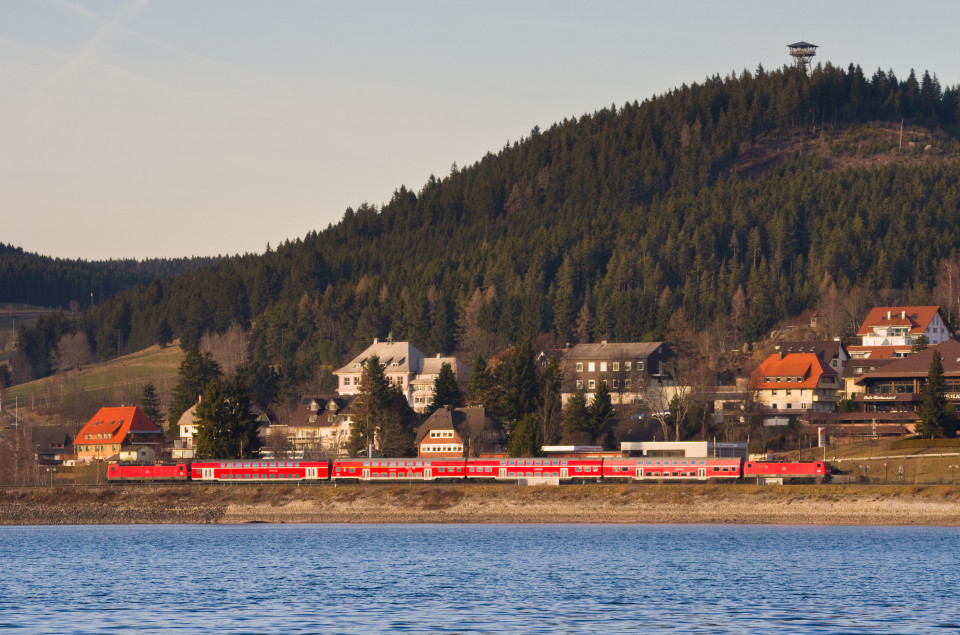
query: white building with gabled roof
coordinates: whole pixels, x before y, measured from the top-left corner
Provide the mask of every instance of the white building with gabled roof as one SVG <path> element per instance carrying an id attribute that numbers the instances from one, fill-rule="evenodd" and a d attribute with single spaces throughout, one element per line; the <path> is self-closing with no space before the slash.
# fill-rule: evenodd
<path id="1" fill-rule="evenodd" d="M 338 382 L 337 394 L 344 396 L 351 396 L 359 393 L 361 376 L 365 362 L 372 356 L 377 356 L 385 368 L 385 374 L 389 382 L 400 387 L 410 406 L 417 412 L 425 412 L 433 400 L 433 390 L 435 381 L 444 363 L 449 363 L 462 388 L 467 379 L 469 371 L 457 358 L 437 356 L 428 358 L 409 342 L 381 341 L 375 338 L 371 345 L 344 366 L 334 372 Z"/>

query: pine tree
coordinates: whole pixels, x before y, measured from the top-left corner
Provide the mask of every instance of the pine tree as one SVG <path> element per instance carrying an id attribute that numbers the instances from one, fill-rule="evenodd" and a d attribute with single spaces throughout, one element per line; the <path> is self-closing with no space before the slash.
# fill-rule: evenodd
<path id="1" fill-rule="evenodd" d="M 471 405 L 485 405 L 490 391 L 492 379 L 488 370 L 486 360 L 478 353 L 474 359 L 470 377 L 467 383 L 466 392 L 467 402 Z"/>
<path id="2" fill-rule="evenodd" d="M 541 392 L 538 373 L 533 356 L 531 341 L 527 339 L 507 354 L 497 369 L 496 381 L 499 385 L 500 396 L 495 405 L 494 414 L 501 418 L 509 428 L 517 423 L 526 415 L 537 411 Z"/>
<path id="3" fill-rule="evenodd" d="M 587 408 L 586 398 L 582 387 L 577 387 L 575 391 L 568 399 L 565 407 L 563 411 L 563 424 L 565 431 L 569 433 L 582 432 L 588 432 L 590 428 L 590 414 Z"/>
<path id="4" fill-rule="evenodd" d="M 164 419 L 165 415 L 160 411 L 160 398 L 156 391 L 155 387 L 151 382 L 144 385 L 139 401 L 139 407 L 150 420 L 159 427 L 162 427 L 161 423 Z"/>
<path id="5" fill-rule="evenodd" d="M 259 456 L 261 445 L 257 417 L 251 410 L 251 402 L 248 388 L 241 378 L 237 377 L 227 385 L 218 380 L 211 381 L 204 392 L 202 401 L 197 404 L 197 437 L 196 454 L 197 458 L 254 458 Z"/>
<path id="6" fill-rule="evenodd" d="M 178 380 L 172 392 L 170 408 L 168 414 L 168 434 L 173 438 L 179 438 L 179 420 L 182 414 L 196 403 L 199 396 L 203 394 L 208 383 L 219 378 L 222 374 L 221 368 L 209 352 L 201 354 L 198 348 L 194 347 L 186 351 L 185 357 L 178 367 Z"/>
<path id="7" fill-rule="evenodd" d="M 433 413 L 438 409 L 445 406 L 460 407 L 464 405 L 463 398 L 455 375 L 452 368 L 451 364 L 445 362 L 441 366 L 440 371 L 434 383 L 434 393 L 432 401 L 429 407 L 429 413 Z"/>
<path id="8" fill-rule="evenodd" d="M 540 456 L 542 453 L 542 440 L 538 418 L 533 412 L 525 415 L 517 424 L 511 437 L 510 446 L 510 455 L 516 457 L 527 457 Z"/>
<path id="9" fill-rule="evenodd" d="M 412 452 L 412 441 L 410 435 L 411 410 L 400 387 L 392 385 L 385 373 L 385 366 L 375 354 L 366 360 L 361 375 L 359 392 L 353 404 L 355 419 L 349 444 L 350 452 L 355 456 L 365 456 L 371 446 L 377 449 L 381 456 L 406 456 Z"/>
<path id="10" fill-rule="evenodd" d="M 607 425 L 613 413 L 613 409 L 610 396 L 605 379 L 601 378 L 589 408 L 589 430 L 595 441 L 602 436 Z"/>
<path id="11" fill-rule="evenodd" d="M 953 411 L 945 397 L 946 386 L 944 378 L 944 371 L 940 352 L 935 350 L 929 367 L 927 378 L 922 391 L 923 397 L 919 412 L 920 418 L 916 425 L 916 431 L 922 438 L 953 437 L 956 431 L 956 422 Z"/>

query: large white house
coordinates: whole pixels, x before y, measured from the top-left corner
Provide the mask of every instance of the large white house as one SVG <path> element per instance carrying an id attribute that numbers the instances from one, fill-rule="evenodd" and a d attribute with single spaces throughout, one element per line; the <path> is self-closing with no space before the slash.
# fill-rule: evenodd
<path id="1" fill-rule="evenodd" d="M 952 338 L 953 335 L 939 306 L 908 306 L 906 307 L 877 307 L 872 309 L 856 334 L 862 338 L 862 346 L 867 347 L 893 346 L 906 347 L 912 346 L 921 335 L 925 336 L 931 346 L 935 345 Z"/>
<path id="2" fill-rule="evenodd" d="M 337 393 L 342 396 L 356 395 L 360 390 L 360 380 L 366 360 L 376 355 L 385 368 L 385 375 L 390 382 L 400 387 L 410 406 L 416 411 L 421 412 L 426 410 L 432 402 L 434 383 L 443 363 L 449 363 L 459 383 L 463 386 L 469 374 L 469 370 L 454 357 L 443 357 L 439 355 L 428 359 L 415 346 L 408 342 L 381 341 L 374 338 L 372 345 L 334 373 L 338 381 Z"/>

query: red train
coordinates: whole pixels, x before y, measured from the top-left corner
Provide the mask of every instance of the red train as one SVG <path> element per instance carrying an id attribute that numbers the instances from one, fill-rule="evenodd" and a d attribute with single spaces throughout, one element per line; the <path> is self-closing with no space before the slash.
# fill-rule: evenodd
<path id="1" fill-rule="evenodd" d="M 403 458 L 347 459 L 306 461 L 240 460 L 199 461 L 167 465 L 109 464 L 107 475 L 109 481 L 280 482 L 351 481 L 441 481 L 445 480 L 492 481 L 512 481 L 522 479 L 556 479 L 560 481 L 586 480 L 667 481 L 730 481 L 742 479 L 827 480 L 830 474 L 829 466 L 823 461 L 782 463 L 725 458 L 641 458 L 600 457 L 594 458 L 536 458 L 448 459 Z"/>

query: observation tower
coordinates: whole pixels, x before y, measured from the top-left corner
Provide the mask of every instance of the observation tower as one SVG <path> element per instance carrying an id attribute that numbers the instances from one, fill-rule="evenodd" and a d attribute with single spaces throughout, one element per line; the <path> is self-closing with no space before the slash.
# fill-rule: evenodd
<path id="1" fill-rule="evenodd" d="M 804 41 L 800 41 L 792 44 L 788 44 L 789 54 L 794 58 L 796 66 L 805 72 L 807 71 L 810 64 L 811 59 L 815 56 L 818 46 Z"/>

